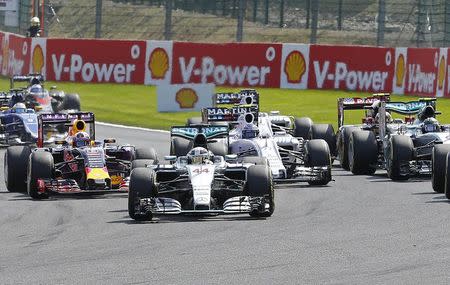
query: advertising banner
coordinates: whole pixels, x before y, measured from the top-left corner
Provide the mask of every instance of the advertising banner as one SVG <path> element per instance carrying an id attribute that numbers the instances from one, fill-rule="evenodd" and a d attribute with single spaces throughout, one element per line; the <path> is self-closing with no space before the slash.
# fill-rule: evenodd
<path id="1" fill-rule="evenodd" d="M 15 75 L 27 74 L 29 72 L 30 48 L 31 39 L 20 36 L 13 34 L 7 34 L 3 41 L 2 60 L 2 75 L 8 76 Z"/>
<path id="2" fill-rule="evenodd" d="M 170 84 L 171 80 L 172 72 L 172 51 L 173 43 L 170 41 L 147 41 L 146 53 L 145 62 L 145 85 L 151 85 Z"/>
<path id="3" fill-rule="evenodd" d="M 140 84 L 144 84 L 146 41 L 98 40 L 60 39 L 47 39 L 46 46 L 46 68 L 48 80 L 83 82 L 131 83 Z"/>
<path id="4" fill-rule="evenodd" d="M 309 55 L 310 45 L 306 44 L 283 44 L 282 53 L 282 64 L 280 74 L 281 75 L 280 82 L 280 88 L 299 89 L 307 89 L 308 84 L 309 62 Z"/>
<path id="5" fill-rule="evenodd" d="M 199 83 L 203 84 L 210 83 L 221 86 L 252 87 L 265 87 L 280 88 L 280 83 L 281 51 L 282 47 L 280 44 L 241 44 L 237 43 L 217 44 L 194 43 L 182 42 L 173 42 L 173 55 L 172 84 Z"/>
<path id="6" fill-rule="evenodd" d="M 436 96 L 437 84 L 437 75 L 439 56 L 439 48 L 408 48 L 406 64 L 406 75 L 404 87 L 404 94 L 408 95 L 425 96 L 432 97 Z"/>
<path id="7" fill-rule="evenodd" d="M 442 97 L 446 95 L 446 91 L 448 87 L 447 73 L 448 63 L 448 48 L 440 48 L 439 51 L 439 57 L 437 75 L 436 97 Z"/>
<path id="8" fill-rule="evenodd" d="M 339 46 L 311 45 L 309 52 L 309 61 L 310 63 L 308 85 L 308 89 L 335 89 L 355 91 L 374 92 L 388 92 L 392 91 L 392 81 L 394 65 L 393 57 L 394 53 L 394 49 L 390 48 L 369 47 L 355 46 Z"/>
<path id="9" fill-rule="evenodd" d="M 209 107 L 213 105 L 213 95 L 215 92 L 215 84 L 177 84 L 175 85 L 158 85 L 157 90 L 158 112 L 180 112 L 199 111 L 203 108 Z"/>

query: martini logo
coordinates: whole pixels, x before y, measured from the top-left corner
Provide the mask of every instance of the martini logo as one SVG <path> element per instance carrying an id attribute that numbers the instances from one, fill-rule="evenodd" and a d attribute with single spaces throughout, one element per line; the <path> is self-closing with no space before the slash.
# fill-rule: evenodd
<path id="1" fill-rule="evenodd" d="M 38 43 L 34 48 L 32 55 L 32 64 L 33 72 L 36 73 L 42 73 L 42 69 L 44 65 L 44 56 L 42 48 Z"/>
<path id="2" fill-rule="evenodd" d="M 197 104 L 198 100 L 198 96 L 194 90 L 190 88 L 181 88 L 176 94 L 176 101 L 179 105 L 181 109 L 185 109 L 194 108 L 196 102 Z"/>
<path id="3" fill-rule="evenodd" d="M 445 58 L 446 57 L 442 56 L 439 63 L 438 76 L 438 88 L 441 89 L 444 87 L 445 73 L 446 69 L 445 62 Z"/>
<path id="4" fill-rule="evenodd" d="M 169 57 L 166 51 L 162 48 L 157 48 L 152 51 L 152 52 L 149 59 L 148 66 L 149 69 L 151 73 L 152 78 L 155 79 L 164 79 L 168 70 L 169 70 Z"/>
<path id="5" fill-rule="evenodd" d="M 403 54 L 400 54 L 397 61 L 396 72 L 396 86 L 398 87 L 402 87 L 403 85 L 405 74 L 405 60 Z"/>
<path id="6" fill-rule="evenodd" d="M 306 69 L 306 62 L 304 56 L 298 51 L 292 51 L 286 58 L 285 64 L 284 71 L 286 74 L 288 83 L 291 83 L 296 84 L 301 82 L 302 78 L 305 73 Z"/>

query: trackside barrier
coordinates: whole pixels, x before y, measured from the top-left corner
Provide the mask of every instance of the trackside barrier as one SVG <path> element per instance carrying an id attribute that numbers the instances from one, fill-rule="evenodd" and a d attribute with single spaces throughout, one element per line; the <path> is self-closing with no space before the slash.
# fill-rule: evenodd
<path id="1" fill-rule="evenodd" d="M 0 66 L 2 75 L 23 74 L 31 72 L 42 72 L 47 79 L 59 81 L 127 83 L 152 85 L 169 84 L 215 84 L 216 86 L 284 88 L 289 89 L 330 89 L 375 92 L 391 92 L 395 94 L 416 95 L 432 97 L 450 97 L 450 60 L 448 48 L 394 48 L 359 46 L 339 46 L 325 45 L 262 43 L 198 43 L 167 41 L 151 41 L 34 38 L 32 39 L 9 33 L 0 32 Z"/>

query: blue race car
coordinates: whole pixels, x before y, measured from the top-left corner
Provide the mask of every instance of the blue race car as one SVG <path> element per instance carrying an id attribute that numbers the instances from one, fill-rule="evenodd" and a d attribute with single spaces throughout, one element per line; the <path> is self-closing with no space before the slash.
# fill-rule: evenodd
<path id="1" fill-rule="evenodd" d="M 33 144 L 37 142 L 38 134 L 38 124 L 36 112 L 32 109 L 26 108 L 25 104 L 21 102 L 15 104 L 10 108 L 6 107 L 2 107 L 3 110 L 0 114 L 0 144 L 5 145 L 29 144 Z"/>

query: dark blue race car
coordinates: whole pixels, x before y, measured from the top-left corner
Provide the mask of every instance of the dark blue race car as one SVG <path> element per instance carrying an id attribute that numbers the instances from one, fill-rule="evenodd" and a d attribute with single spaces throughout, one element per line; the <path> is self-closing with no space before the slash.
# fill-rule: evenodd
<path id="1" fill-rule="evenodd" d="M 38 135 L 38 125 L 36 112 L 32 109 L 27 108 L 24 103 L 19 102 L 10 108 L 6 107 L 2 107 L 4 109 L 0 114 L 0 144 L 7 145 L 28 144 L 32 144 L 36 143 Z"/>

